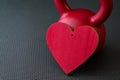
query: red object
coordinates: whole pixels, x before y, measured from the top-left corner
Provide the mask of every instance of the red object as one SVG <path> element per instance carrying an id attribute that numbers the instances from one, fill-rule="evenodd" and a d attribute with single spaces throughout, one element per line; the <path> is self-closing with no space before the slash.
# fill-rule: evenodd
<path id="1" fill-rule="evenodd" d="M 106 32 L 103 23 L 109 16 L 112 10 L 113 2 L 112 0 L 100 0 L 101 5 L 100 9 L 96 14 L 86 9 L 71 9 L 65 0 L 54 0 L 57 8 L 61 15 L 61 16 L 58 22 L 55 23 L 50 26 L 47 33 L 47 42 L 50 50 L 55 59 L 66 74 L 68 74 L 75 70 L 78 67 L 84 63 L 95 51 L 99 51 L 102 47 L 104 43 Z"/>
<path id="2" fill-rule="evenodd" d="M 97 47 L 99 42 L 99 38 L 98 34 L 96 30 L 90 26 L 86 25 L 81 27 L 78 27 L 74 32 L 69 28 L 70 26 L 66 24 L 62 23 L 58 23 L 60 22 L 54 24 L 49 28 L 48 32 L 47 37 L 49 47 L 52 52 L 52 53 L 54 57 L 58 63 L 62 68 L 65 72 L 67 74 L 74 70 L 80 65 L 84 63 L 93 53 Z"/>

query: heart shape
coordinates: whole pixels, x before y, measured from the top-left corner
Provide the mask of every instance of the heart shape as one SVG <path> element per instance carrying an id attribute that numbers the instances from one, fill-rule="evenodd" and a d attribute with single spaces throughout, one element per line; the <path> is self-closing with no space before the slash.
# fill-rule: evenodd
<path id="1" fill-rule="evenodd" d="M 85 26 L 81 26 L 77 28 L 73 31 L 72 30 L 69 25 L 62 23 L 58 22 L 53 24 L 49 27 L 46 37 L 49 48 L 52 53 L 53 56 L 57 62 L 66 74 L 68 74 L 75 70 L 75 69 L 81 65 L 93 54 L 97 47 L 99 42 L 99 37 L 97 31 L 92 27 L 87 25 Z"/>

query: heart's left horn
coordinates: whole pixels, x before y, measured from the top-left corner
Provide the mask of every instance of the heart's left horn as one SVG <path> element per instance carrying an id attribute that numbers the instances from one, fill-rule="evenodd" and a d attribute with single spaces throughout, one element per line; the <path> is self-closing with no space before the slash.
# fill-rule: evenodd
<path id="1" fill-rule="evenodd" d="M 62 14 L 67 12 L 71 10 L 70 6 L 67 4 L 66 0 L 54 0 L 56 6 L 60 14 L 62 15 Z"/>

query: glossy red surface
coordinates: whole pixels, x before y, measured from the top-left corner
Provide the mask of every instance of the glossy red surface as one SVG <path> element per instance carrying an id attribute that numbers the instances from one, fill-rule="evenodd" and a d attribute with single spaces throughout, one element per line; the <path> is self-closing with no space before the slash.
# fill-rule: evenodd
<path id="1" fill-rule="evenodd" d="M 48 45 L 54 57 L 65 73 L 67 74 L 71 72 L 86 61 L 93 53 L 99 51 L 102 47 L 104 43 L 105 39 L 106 33 L 105 27 L 103 23 L 110 15 L 112 10 L 113 4 L 113 0 L 100 0 L 100 4 L 101 4 L 100 8 L 97 13 L 95 13 L 89 10 L 85 9 L 77 8 L 79 9 L 71 9 L 69 5 L 67 4 L 66 0 L 54 0 L 55 3 L 57 8 L 60 13 L 60 18 L 57 23 L 54 24 L 49 27 L 47 34 L 47 39 Z M 91 35 L 87 35 L 91 33 L 93 34 Z M 72 35 L 74 36 L 71 36 Z"/>
<path id="2" fill-rule="evenodd" d="M 88 14 L 90 17 L 88 18 L 90 23 L 92 24 L 90 25 L 98 26 L 102 24 L 103 24 L 103 23 L 109 16 L 112 10 L 113 4 L 113 0 L 100 0 L 100 8 L 97 13 L 91 16 Z M 57 8 L 61 15 L 66 14 L 64 13 L 69 14 L 70 12 L 70 15 L 72 11 L 73 12 L 77 13 L 76 14 L 75 16 L 74 13 L 73 14 L 72 18 L 78 19 L 81 17 L 78 15 L 84 14 L 85 14 L 87 13 L 85 12 L 81 12 L 84 10 L 82 9 L 83 10 L 79 9 L 76 11 L 75 11 L 72 9 L 70 7 L 67 3 L 66 0 L 54 0 L 55 3 Z M 81 21 L 83 19 L 82 17 Z M 67 16 L 70 17 L 72 16 Z M 87 11 L 86 9 L 85 11 Z M 84 16 L 84 15 L 81 15 L 83 16 Z M 75 17 L 77 16 L 77 18 Z M 64 18 L 66 18 L 65 16 Z M 86 16 L 88 15 L 85 15 Z"/>

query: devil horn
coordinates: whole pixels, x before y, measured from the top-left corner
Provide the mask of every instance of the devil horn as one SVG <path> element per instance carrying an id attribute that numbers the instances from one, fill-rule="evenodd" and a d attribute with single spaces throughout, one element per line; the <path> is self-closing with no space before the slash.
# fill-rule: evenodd
<path id="1" fill-rule="evenodd" d="M 113 5 L 113 0 L 100 0 L 100 2 L 101 6 L 99 10 L 95 15 L 91 17 L 91 21 L 92 25 L 97 26 L 103 23 L 110 15 L 112 11 Z"/>
<path id="2" fill-rule="evenodd" d="M 54 0 L 56 6 L 60 14 L 62 15 L 62 14 L 67 12 L 71 10 L 71 9 L 67 3 L 66 0 Z"/>

